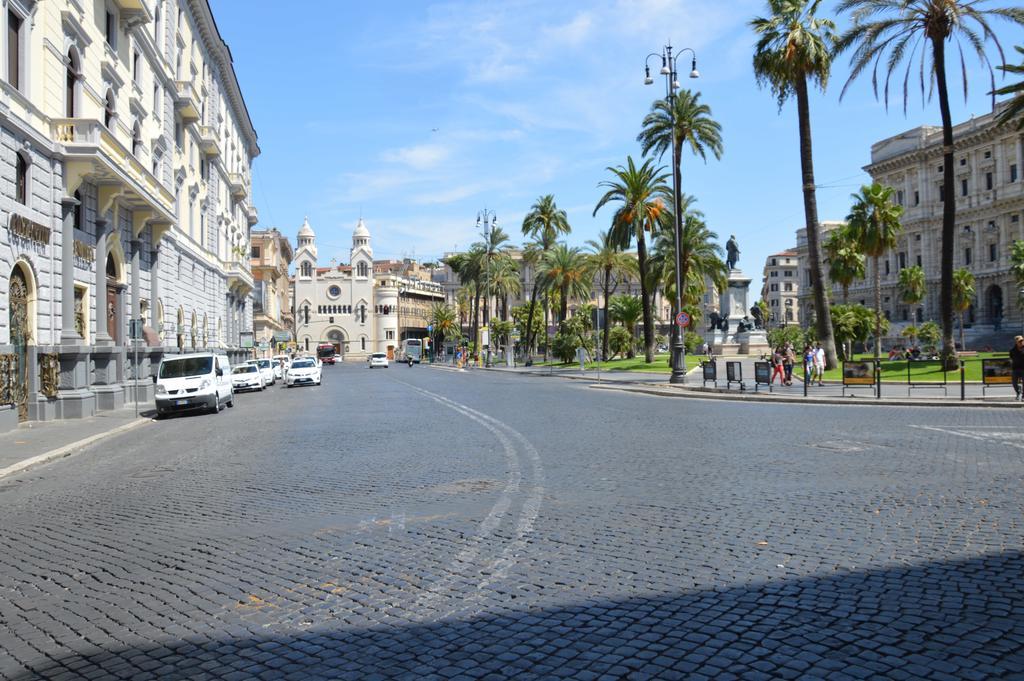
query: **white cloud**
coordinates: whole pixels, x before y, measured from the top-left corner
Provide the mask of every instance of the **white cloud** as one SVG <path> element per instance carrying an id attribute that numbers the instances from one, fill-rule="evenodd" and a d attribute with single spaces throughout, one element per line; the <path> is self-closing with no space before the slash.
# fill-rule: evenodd
<path id="1" fill-rule="evenodd" d="M 436 144 L 424 144 L 403 148 L 384 151 L 380 157 L 385 161 L 405 165 L 417 170 L 427 170 L 435 167 L 448 158 L 451 152 L 449 148 Z"/>

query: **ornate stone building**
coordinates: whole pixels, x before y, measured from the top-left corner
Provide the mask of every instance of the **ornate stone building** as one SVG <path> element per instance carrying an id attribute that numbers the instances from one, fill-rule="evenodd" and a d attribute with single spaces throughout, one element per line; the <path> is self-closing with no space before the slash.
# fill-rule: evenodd
<path id="1" fill-rule="evenodd" d="M 236 350 L 240 331 L 252 328 L 248 232 L 258 217 L 249 200 L 251 162 L 260 150 L 233 68 L 230 52 L 219 34 L 207 0 L 9 0 L 4 4 L 0 78 L 0 331 L 0 430 L 17 420 L 79 417 L 151 397 L 152 383 L 143 379 L 138 395 L 131 393 L 136 374 L 146 379 L 163 353 L 209 347 Z M 146 330 L 138 366 L 131 361 L 128 321 L 144 319 Z"/>
<path id="2" fill-rule="evenodd" d="M 261 356 L 268 357 L 285 349 L 293 339 L 292 332 L 294 321 L 292 317 L 289 294 L 289 266 L 294 255 L 290 241 L 276 229 L 251 231 L 250 263 L 254 278 L 253 307 L 255 340 L 259 344 Z"/>

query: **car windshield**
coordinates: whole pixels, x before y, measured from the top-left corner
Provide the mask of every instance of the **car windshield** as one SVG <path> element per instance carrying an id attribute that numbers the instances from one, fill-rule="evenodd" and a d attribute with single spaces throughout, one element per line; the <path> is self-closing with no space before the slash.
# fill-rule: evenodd
<path id="1" fill-rule="evenodd" d="M 310 360 L 298 360 L 293 363 L 292 368 L 310 368 L 314 366 L 314 363 Z"/>
<path id="2" fill-rule="evenodd" d="M 386 355 L 383 353 L 375 353 L 371 356 L 375 359 L 386 359 Z"/>
<path id="3" fill-rule="evenodd" d="M 258 366 L 261 368 L 272 368 L 270 360 L 263 359 L 265 360 L 258 360 Z"/>
<path id="4" fill-rule="evenodd" d="M 245 365 L 234 368 L 233 373 L 236 374 L 254 373 L 257 371 L 257 367 L 253 365 Z"/>
<path id="5" fill-rule="evenodd" d="M 211 372 L 213 361 L 213 357 L 189 357 L 180 359 L 166 360 L 160 365 L 159 377 L 165 379 L 207 375 Z"/>

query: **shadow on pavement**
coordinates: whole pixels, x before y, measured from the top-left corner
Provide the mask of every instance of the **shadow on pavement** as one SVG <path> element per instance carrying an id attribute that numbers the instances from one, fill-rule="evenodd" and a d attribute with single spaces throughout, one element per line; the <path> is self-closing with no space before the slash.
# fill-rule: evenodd
<path id="1" fill-rule="evenodd" d="M 216 621 L 208 623 L 247 634 L 241 637 L 169 639 L 158 647 L 109 649 L 50 659 L 15 678 L 251 679 L 492 678 L 698 678 L 702 677 L 791 678 L 810 676 L 838 679 L 877 677 L 896 678 L 974 679 L 1024 676 L 1024 564 L 1020 552 L 1008 552 L 956 562 L 940 562 L 863 571 L 842 571 L 828 577 L 784 579 L 749 586 L 625 600 L 594 600 L 552 608 L 481 615 L 471 618 L 431 623 L 357 628 L 338 620 L 289 635 L 253 636 L 236 623 Z M 372 607 L 347 600 L 347 613 Z"/>

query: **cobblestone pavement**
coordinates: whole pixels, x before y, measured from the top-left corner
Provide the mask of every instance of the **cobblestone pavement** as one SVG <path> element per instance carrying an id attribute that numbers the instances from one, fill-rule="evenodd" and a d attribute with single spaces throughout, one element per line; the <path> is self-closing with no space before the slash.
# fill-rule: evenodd
<path id="1" fill-rule="evenodd" d="M 491 372 L 462 373 L 396 366 L 384 372 L 350 364 L 325 369 L 324 386 L 237 396 L 235 408 L 218 415 L 168 419 L 111 439 L 77 456 L 0 481 L 0 679 L 157 679 L 798 678 L 896 678 L 974 679 L 1024 677 L 1024 575 L 1021 480 L 1024 469 L 1024 411 L 772 405 L 658 398 L 588 389 L 582 382 L 545 381 Z"/>

